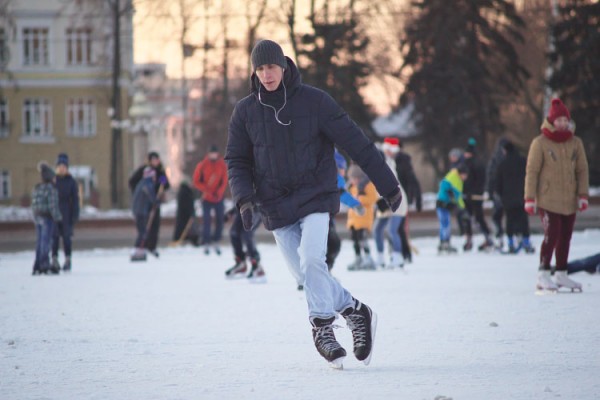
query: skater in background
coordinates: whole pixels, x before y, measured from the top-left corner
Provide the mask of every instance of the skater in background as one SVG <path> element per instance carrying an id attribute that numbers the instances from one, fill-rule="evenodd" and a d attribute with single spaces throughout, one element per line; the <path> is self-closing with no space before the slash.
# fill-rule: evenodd
<path id="1" fill-rule="evenodd" d="M 56 167 L 55 186 L 58 192 L 59 204 L 59 208 L 62 216 L 62 220 L 54 224 L 53 234 L 52 255 L 52 269 L 60 269 L 58 254 L 60 241 L 62 238 L 65 258 L 62 269 L 65 271 L 70 271 L 72 267 L 72 243 L 73 229 L 79 218 L 80 207 L 79 206 L 79 189 L 77 181 L 73 178 L 69 172 L 69 159 L 67 153 L 60 153 L 57 158 Z"/>
<path id="2" fill-rule="evenodd" d="M 145 261 L 147 256 L 145 242 L 149 236 L 148 228 L 149 218 L 155 218 L 158 207 L 159 200 L 155 192 L 156 170 L 150 166 L 144 168 L 142 179 L 138 183 L 133 193 L 132 206 L 132 210 L 135 220 L 137 232 L 137 236 L 135 242 L 135 248 L 131 258 L 132 261 Z M 155 212 L 152 212 L 154 208 Z"/>
<path id="3" fill-rule="evenodd" d="M 502 251 L 504 246 L 503 236 L 504 234 L 503 224 L 504 210 L 500 196 L 496 191 L 496 178 L 498 166 L 505 157 L 504 145 L 508 140 L 504 137 L 500 137 L 497 141 L 487 166 L 486 175 L 486 190 L 493 203 L 493 210 L 492 219 L 495 229 L 495 236 L 496 240 L 495 244 L 495 248 Z"/>
<path id="4" fill-rule="evenodd" d="M 451 246 L 450 242 L 451 236 L 451 214 L 455 209 L 458 215 L 465 207 L 464 201 L 462 197 L 463 183 L 468 177 L 468 168 L 463 164 L 459 164 L 457 168 L 452 168 L 439 184 L 439 189 L 436 202 L 436 211 L 440 225 L 439 235 L 440 237 L 440 243 L 438 247 L 439 254 L 446 253 L 456 253 L 457 249 Z M 459 219 L 460 224 L 464 221 Z"/>
<path id="5" fill-rule="evenodd" d="M 217 255 L 221 254 L 219 243 L 222 237 L 225 210 L 224 207 L 224 194 L 228 184 L 227 167 L 216 145 L 211 145 L 207 154 L 203 160 L 198 163 L 195 169 L 193 177 L 193 182 L 195 186 L 202 194 L 203 226 L 203 233 L 202 240 L 205 254 L 209 254 L 212 244 Z M 214 231 L 211 235 L 212 217 L 213 210 L 215 215 L 215 226 Z"/>
<path id="6" fill-rule="evenodd" d="M 347 162 L 343 155 L 336 150 L 335 149 L 334 157 L 336 164 L 338 173 L 337 176 L 337 185 L 340 195 L 340 203 L 355 211 L 360 216 L 364 215 L 365 211 L 361 203 L 346 190 L 346 183 L 345 178 L 347 167 Z M 341 241 L 337 232 L 334 216 L 329 221 L 329 231 L 327 241 L 326 263 L 330 272 L 332 270 L 334 263 L 341 249 Z M 298 288 L 299 290 L 303 289 L 301 283 Z"/>
<path id="7" fill-rule="evenodd" d="M 149 166 L 154 170 L 156 176 L 154 185 L 155 193 L 159 198 L 159 200 L 163 200 L 165 192 L 170 188 L 170 184 L 161 161 L 158 153 L 154 151 L 148 153 L 147 164 L 140 166 L 131 176 L 129 180 L 129 187 L 132 193 L 133 193 L 138 184 L 143 178 L 145 168 Z M 147 233 L 147 237 L 144 243 L 145 248 L 156 257 L 160 257 L 157 249 L 161 219 L 160 201 L 157 205 L 150 229 Z"/>
<path id="8" fill-rule="evenodd" d="M 466 210 L 468 214 L 468 219 L 466 219 L 466 241 L 463 247 L 465 251 L 471 250 L 473 246 L 472 241 L 472 218 L 473 216 L 484 236 L 484 242 L 478 246 L 479 252 L 493 248 L 493 242 L 490 236 L 490 231 L 484 216 L 483 207 L 485 183 L 486 183 L 486 168 L 476 155 L 476 144 L 473 138 L 470 138 L 468 145 L 463 154 L 465 163 L 468 169 L 468 178 L 464 181 L 463 196 Z"/>
<path id="9" fill-rule="evenodd" d="M 348 210 L 347 221 L 347 227 L 350 231 L 355 253 L 355 261 L 348 266 L 348 270 L 371 269 L 375 269 L 375 262 L 372 258 L 368 241 L 369 235 L 372 230 L 374 222 L 374 211 L 375 205 L 379 196 L 374 185 L 358 165 L 354 164 L 349 167 L 348 172 L 349 185 L 348 192 L 360 202 L 365 211 L 362 216 L 353 209 Z"/>
<path id="10" fill-rule="evenodd" d="M 260 218 L 257 212 L 252 222 L 252 227 L 248 231 L 244 229 L 242 217 L 238 209 L 234 207 L 226 213 L 227 217 L 233 216 L 233 221 L 230 230 L 230 241 L 234 252 L 235 264 L 225 272 L 226 277 L 231 279 L 247 277 L 252 282 L 264 282 L 266 279 L 265 271 L 260 262 L 260 254 L 257 249 L 255 239 L 255 233 L 260 225 Z M 247 266 L 247 258 L 249 259 L 251 268 L 249 274 Z M 244 245 L 246 249 L 244 252 Z"/>
<path id="11" fill-rule="evenodd" d="M 230 121 L 226 157 L 232 194 L 236 205 L 240 211 L 245 229 L 251 230 L 255 204 L 260 212 L 266 229 L 271 230 L 295 280 L 303 283 L 314 343 L 320 355 L 339 368 L 347 352 L 336 340 L 332 325 L 338 313 L 344 317 L 353 335 L 355 357 L 366 364 L 370 362 L 372 346 L 377 319 L 370 307 L 355 298 L 329 273 L 325 259 L 329 219 L 339 211 L 340 199 L 336 181 L 337 168 L 334 159 L 334 148 L 336 144 L 362 167 L 395 211 L 402 200 L 397 180 L 386 165 L 373 144 L 327 93 L 302 83 L 299 71 L 292 60 L 286 57 L 278 44 L 269 40 L 261 40 L 254 47 L 251 54 L 253 73 L 251 77 L 252 93 L 237 103 Z"/>
<path id="12" fill-rule="evenodd" d="M 541 126 L 541 134 L 534 138 L 531 144 L 527 160 L 525 184 L 525 211 L 532 216 L 537 212 L 541 217 L 544 229 L 544 238 L 540 250 L 540 265 L 538 275 L 537 288 L 541 290 L 556 290 L 561 287 L 581 290 L 581 284 L 570 279 L 567 275 L 567 263 L 571 239 L 577 211 L 584 212 L 588 207 L 588 165 L 582 140 L 574 135 L 574 129 L 571 125 L 570 113 L 560 99 L 554 98 L 551 103 L 548 113 Z M 556 264 L 555 282 L 550 275 L 550 264 L 554 253 Z"/>
<path id="13" fill-rule="evenodd" d="M 31 207 L 36 229 L 36 252 L 33 270 L 33 275 L 52 273 L 57 275 L 60 271 L 60 266 L 57 267 L 50 264 L 50 252 L 52 244 L 52 238 L 54 225 L 62 221 L 62 216 L 60 212 L 58 194 L 53 181 L 55 174 L 51 167 L 42 161 L 38 166 L 41 176 L 41 182 L 37 184 L 33 190 Z"/>
<path id="14" fill-rule="evenodd" d="M 407 208 L 414 203 L 417 212 L 422 212 L 422 196 L 421 187 L 414 171 L 410 155 L 405 152 L 403 148 L 403 144 L 401 140 L 394 138 L 387 138 L 392 140 L 388 140 L 389 146 L 398 153 L 395 155 L 396 175 L 402 187 L 406 193 L 406 204 Z M 408 210 L 400 225 L 398 231 L 400 236 L 402 248 L 402 255 L 405 263 L 412 263 L 412 251 L 409 239 L 409 217 Z M 384 141 L 384 147 L 386 142 Z"/>
<path id="15" fill-rule="evenodd" d="M 404 265 L 403 248 L 404 244 L 401 239 L 400 231 L 407 213 L 408 207 L 408 199 L 403 188 L 402 183 L 400 186 L 403 200 L 398 209 L 393 213 L 382 198 L 377 203 L 377 208 L 374 235 L 377 252 L 376 261 L 376 265 L 382 268 L 388 267 L 393 268 L 402 268 Z M 384 158 L 389 168 L 395 173 L 397 173 L 396 156 L 399 151 L 398 140 L 394 138 L 385 138 L 382 149 Z M 384 241 L 386 231 L 393 251 L 387 263 L 384 255 Z"/>
<path id="16" fill-rule="evenodd" d="M 177 205 L 175 226 L 173 234 L 173 242 L 182 243 L 188 241 L 195 246 L 199 246 L 200 238 L 198 234 L 198 229 L 196 221 L 195 206 L 195 197 L 194 192 L 190 186 L 189 182 L 189 178 L 184 176 L 180 183 L 179 189 L 177 195 Z"/>
<path id="17" fill-rule="evenodd" d="M 600 273 L 600 253 L 596 253 L 587 257 L 579 259 L 574 260 L 567 263 L 567 273 L 572 274 L 583 271 L 592 274 Z"/>
<path id="18" fill-rule="evenodd" d="M 522 249 L 529 254 L 535 251 L 530 242 L 529 220 L 527 214 L 524 209 L 524 191 L 526 168 L 526 160 L 520 154 L 511 141 L 505 140 L 503 147 L 505 153 L 505 157 L 497 167 L 496 176 L 494 179 L 495 185 L 495 191 L 500 198 L 506 217 L 506 231 L 508 243 L 508 252 L 514 254 Z M 515 242 L 515 235 L 520 235 L 521 239 L 517 245 Z"/>

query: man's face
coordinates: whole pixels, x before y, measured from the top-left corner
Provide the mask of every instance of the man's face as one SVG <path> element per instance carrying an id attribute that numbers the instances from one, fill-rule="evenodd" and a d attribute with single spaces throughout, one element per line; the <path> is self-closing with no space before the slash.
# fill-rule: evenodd
<path id="1" fill-rule="evenodd" d="M 282 80 L 283 76 L 283 69 L 279 65 L 271 64 L 267 64 L 260 66 L 256 69 L 256 73 L 261 83 L 267 91 L 275 91 L 279 86 Z"/>
<path id="2" fill-rule="evenodd" d="M 156 168 L 157 167 L 160 165 L 160 159 L 157 157 L 153 157 L 151 158 L 150 159 L 150 164 L 151 166 Z"/>
<path id="3" fill-rule="evenodd" d="M 66 175 L 66 174 L 68 171 L 68 167 L 64 164 L 60 164 L 56 166 L 56 171 L 58 175 Z"/>
<path id="4" fill-rule="evenodd" d="M 561 116 L 557 118 L 556 118 L 553 125 L 554 125 L 556 129 L 561 130 L 567 130 L 569 126 L 569 119 L 565 116 Z"/>

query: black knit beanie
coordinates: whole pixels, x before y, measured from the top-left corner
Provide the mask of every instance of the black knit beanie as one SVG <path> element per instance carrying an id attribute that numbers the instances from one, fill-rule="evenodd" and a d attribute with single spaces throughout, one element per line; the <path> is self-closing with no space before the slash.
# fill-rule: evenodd
<path id="1" fill-rule="evenodd" d="M 260 40 L 254 47 L 251 53 L 251 60 L 254 72 L 259 67 L 266 64 L 274 64 L 287 69 L 287 62 L 280 46 L 276 42 L 269 40 Z"/>

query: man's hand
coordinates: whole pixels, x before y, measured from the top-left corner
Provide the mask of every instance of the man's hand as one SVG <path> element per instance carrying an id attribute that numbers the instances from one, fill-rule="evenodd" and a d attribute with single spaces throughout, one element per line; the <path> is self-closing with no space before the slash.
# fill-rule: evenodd
<path id="1" fill-rule="evenodd" d="M 537 211 L 537 208 L 535 200 L 531 199 L 526 199 L 525 202 L 524 206 L 524 210 L 530 215 L 535 215 Z"/>
<path id="2" fill-rule="evenodd" d="M 578 202 L 578 211 L 582 212 L 588 209 L 589 203 L 587 198 L 582 196 L 583 197 L 579 197 Z"/>
<path id="3" fill-rule="evenodd" d="M 384 198 L 389 205 L 392 212 L 396 211 L 400 205 L 402 201 L 402 196 L 401 192 L 400 187 L 396 187 L 392 192 L 385 196 L 384 197 Z"/>
<path id="4" fill-rule="evenodd" d="M 240 212 L 244 229 L 246 230 L 244 231 L 250 231 L 252 230 L 254 215 L 254 210 L 253 212 L 254 207 L 252 203 L 250 202 L 245 202 L 240 208 Z"/>

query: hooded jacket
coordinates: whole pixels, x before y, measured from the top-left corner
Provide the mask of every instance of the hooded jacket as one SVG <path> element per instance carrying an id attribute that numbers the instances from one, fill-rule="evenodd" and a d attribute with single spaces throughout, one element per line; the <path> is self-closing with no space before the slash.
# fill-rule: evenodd
<path id="1" fill-rule="evenodd" d="M 267 92 L 254 73 L 251 78 L 252 93 L 237 103 L 230 120 L 225 160 L 228 166 L 230 185 L 235 204 L 239 207 L 246 202 L 252 202 L 259 208 L 266 229 L 272 230 L 292 224 L 309 214 L 323 212 L 334 214 L 339 211 L 340 195 L 337 186 L 337 168 L 334 159 L 334 143 L 347 153 L 365 171 L 380 193 L 388 195 L 397 188 L 398 182 L 373 144 L 343 110 L 326 92 L 302 83 L 300 75 L 294 63 L 286 57 L 288 68 L 284 70 L 283 83 L 277 91 Z M 277 122 L 274 107 L 279 111 Z"/>
<path id="2" fill-rule="evenodd" d="M 513 148 L 512 150 L 508 151 L 506 155 L 496 168 L 496 175 L 494 179 L 495 185 L 494 191 L 501 197 L 502 205 L 506 208 L 522 208 L 524 205 L 524 188 L 526 165 L 526 161 L 524 157 L 520 155 L 517 149 Z"/>
<path id="3" fill-rule="evenodd" d="M 525 184 L 525 199 L 535 199 L 539 208 L 552 212 L 564 215 L 570 215 L 576 213 L 578 206 L 578 196 L 588 197 L 589 190 L 588 165 L 584 147 L 580 138 L 572 135 L 565 141 L 561 138 L 557 141 L 550 139 L 556 131 L 553 125 L 545 119 L 542 125 L 542 133 L 532 141 L 527 160 Z"/>

